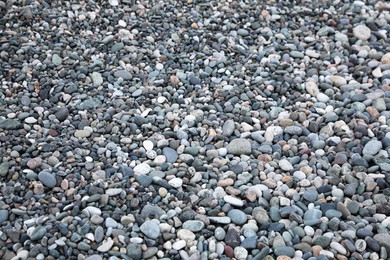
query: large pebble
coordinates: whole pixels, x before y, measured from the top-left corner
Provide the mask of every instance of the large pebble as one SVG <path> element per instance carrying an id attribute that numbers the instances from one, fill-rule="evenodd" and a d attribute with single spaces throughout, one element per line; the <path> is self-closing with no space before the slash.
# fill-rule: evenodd
<path id="1" fill-rule="evenodd" d="M 226 147 L 228 152 L 234 155 L 250 154 L 252 149 L 251 146 L 251 144 L 249 140 L 241 138 L 240 138 L 232 140 Z"/>

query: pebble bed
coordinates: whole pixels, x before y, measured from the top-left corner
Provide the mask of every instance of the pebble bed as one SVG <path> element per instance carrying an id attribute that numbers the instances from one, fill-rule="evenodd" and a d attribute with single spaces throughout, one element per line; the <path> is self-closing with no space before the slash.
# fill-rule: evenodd
<path id="1" fill-rule="evenodd" d="M 0 3 L 0 259 L 98 260 L 105 259 L 269 259 L 390 259 L 390 4 L 385 1 L 282 1 L 186 0 L 180 1 L 80 0 L 7 0 Z"/>

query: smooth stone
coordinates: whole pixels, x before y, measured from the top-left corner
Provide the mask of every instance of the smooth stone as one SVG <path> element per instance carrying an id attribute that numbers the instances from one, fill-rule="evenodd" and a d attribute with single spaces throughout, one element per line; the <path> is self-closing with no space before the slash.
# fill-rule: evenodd
<path id="1" fill-rule="evenodd" d="M 230 204 L 234 206 L 242 207 L 244 204 L 242 200 L 229 195 L 225 195 L 223 198 L 225 202 Z"/>
<path id="2" fill-rule="evenodd" d="M 236 209 L 233 209 L 229 211 L 227 216 L 232 220 L 232 222 L 238 225 L 241 225 L 246 223 L 247 219 L 247 217 L 245 213 L 240 210 Z"/>
<path id="3" fill-rule="evenodd" d="M 85 258 L 85 260 L 103 260 L 103 257 L 99 255 L 95 254 L 93 255 L 91 255 Z"/>
<path id="4" fill-rule="evenodd" d="M 178 188 L 182 186 L 183 182 L 184 181 L 180 178 L 174 178 L 168 181 L 168 183 L 174 188 Z"/>
<path id="5" fill-rule="evenodd" d="M 192 231 L 185 229 L 181 229 L 177 232 L 177 236 L 178 238 L 188 242 L 192 242 L 195 238 L 196 236 Z"/>
<path id="6" fill-rule="evenodd" d="M 62 63 L 62 58 L 57 54 L 53 54 L 52 59 L 53 64 L 57 66 L 60 66 Z"/>
<path id="7" fill-rule="evenodd" d="M 234 248 L 234 255 L 237 260 L 246 260 L 248 256 L 248 251 L 244 247 L 240 246 Z"/>
<path id="8" fill-rule="evenodd" d="M 252 151 L 252 149 L 250 141 L 246 139 L 240 138 L 232 140 L 226 147 L 229 154 L 237 155 L 250 154 Z"/>
<path id="9" fill-rule="evenodd" d="M 28 124 L 33 124 L 37 122 L 38 120 L 36 118 L 32 117 L 28 117 L 26 118 L 25 118 L 24 122 Z"/>
<path id="10" fill-rule="evenodd" d="M 318 194 L 317 189 L 313 187 L 309 188 L 305 191 L 303 195 L 304 199 L 305 199 L 310 202 L 313 202 L 317 200 Z"/>
<path id="11" fill-rule="evenodd" d="M 0 119 L 0 129 L 11 130 L 15 130 L 21 128 L 23 125 L 19 120 L 15 119 Z"/>
<path id="12" fill-rule="evenodd" d="M 353 28 L 353 35 L 357 38 L 361 40 L 366 40 L 370 39 L 371 35 L 371 29 L 369 28 L 365 25 L 359 25 Z"/>
<path id="13" fill-rule="evenodd" d="M 135 166 L 133 170 L 135 175 L 145 175 L 149 173 L 150 173 L 151 169 L 150 165 L 146 163 L 142 163 Z"/>
<path id="14" fill-rule="evenodd" d="M 99 252 L 103 252 L 101 253 L 107 252 L 111 249 L 114 243 L 115 242 L 111 239 L 110 239 L 106 241 L 104 241 L 96 250 Z"/>
<path id="15" fill-rule="evenodd" d="M 390 234 L 386 233 L 379 233 L 374 236 L 373 239 L 379 243 L 379 245 L 384 247 L 388 250 L 386 251 L 390 251 Z"/>
<path id="16" fill-rule="evenodd" d="M 240 235 L 237 229 L 232 227 L 230 228 L 229 228 L 226 234 L 225 238 L 224 242 L 225 240 L 226 245 L 231 246 L 233 248 L 234 248 L 240 245 L 241 243 L 240 239 Z"/>
<path id="17" fill-rule="evenodd" d="M 364 146 L 363 151 L 363 155 L 374 155 L 378 153 L 382 147 L 382 143 L 380 141 L 376 140 L 371 140 Z"/>
<path id="18" fill-rule="evenodd" d="M 122 188 L 111 188 L 107 189 L 105 193 L 109 196 L 116 196 L 120 194 L 123 190 Z"/>
<path id="19" fill-rule="evenodd" d="M 293 166 L 292 165 L 288 160 L 284 159 L 283 159 L 278 162 L 280 163 L 278 163 L 280 168 L 285 171 L 289 171 L 293 170 Z"/>
<path id="20" fill-rule="evenodd" d="M 295 135 L 301 135 L 303 131 L 301 127 L 297 126 L 287 126 L 286 128 L 285 126 L 284 132 L 288 134 Z"/>
<path id="21" fill-rule="evenodd" d="M 266 210 L 261 207 L 255 207 L 252 212 L 252 214 L 253 218 L 258 222 L 256 223 L 263 224 L 269 222 L 270 219 L 268 215 Z"/>
<path id="22" fill-rule="evenodd" d="M 90 77 L 91 77 L 92 81 L 94 86 L 97 87 L 101 86 L 103 83 L 103 79 L 102 75 L 98 72 L 93 72 Z"/>
<path id="23" fill-rule="evenodd" d="M 222 133 L 223 135 L 228 137 L 232 135 L 234 131 L 235 127 L 235 124 L 233 120 L 229 120 L 225 121 L 225 122 L 222 127 Z"/>
<path id="24" fill-rule="evenodd" d="M 7 221 L 8 220 L 9 214 L 8 210 L 4 209 L 0 209 L 0 225 Z"/>
<path id="25" fill-rule="evenodd" d="M 325 236 L 321 236 L 323 235 L 319 236 L 315 238 L 314 237 L 313 243 L 314 245 L 318 245 L 322 247 L 322 248 L 326 248 L 330 245 L 331 241 L 331 240 L 329 237 Z"/>
<path id="26" fill-rule="evenodd" d="M 85 138 L 90 136 L 91 134 L 91 132 L 83 129 L 81 130 L 76 130 L 76 132 L 74 134 L 75 137 L 80 138 Z"/>
<path id="27" fill-rule="evenodd" d="M 99 243 L 99 242 L 103 241 L 104 237 L 104 230 L 102 226 L 97 226 L 94 233 L 95 241 Z"/>
<path id="28" fill-rule="evenodd" d="M 162 151 L 163 154 L 166 158 L 167 162 L 173 163 L 177 161 L 178 157 L 178 153 L 173 149 L 169 147 L 164 147 Z"/>
<path id="29" fill-rule="evenodd" d="M 274 251 L 275 255 L 279 257 L 280 256 L 284 256 L 293 257 L 295 255 L 295 251 L 293 247 L 285 246 L 280 246 L 282 247 L 277 247 Z"/>
<path id="30" fill-rule="evenodd" d="M 325 212 L 325 216 L 329 218 L 329 219 L 336 218 L 341 218 L 342 214 L 340 211 L 332 209 L 330 209 Z"/>
<path id="31" fill-rule="evenodd" d="M 66 107 L 62 107 L 60 108 L 59 108 L 55 114 L 56 118 L 61 122 L 62 122 L 67 119 L 67 118 L 69 115 L 69 111 Z"/>
<path id="32" fill-rule="evenodd" d="M 188 220 L 184 222 L 182 226 L 185 229 L 187 229 L 193 232 L 197 232 L 201 231 L 204 227 L 205 225 L 202 221 L 196 220 Z"/>
<path id="33" fill-rule="evenodd" d="M 10 167 L 10 163 L 8 162 L 4 162 L 0 164 L 0 176 L 5 177 L 8 173 Z"/>
<path id="34" fill-rule="evenodd" d="M 47 232 L 46 227 L 42 226 L 37 226 L 39 227 L 36 227 L 33 231 L 30 236 L 30 238 L 32 241 L 36 241 L 41 239 L 45 236 Z"/>
<path id="35" fill-rule="evenodd" d="M 125 70 L 118 70 L 114 72 L 114 77 L 118 78 L 120 77 L 124 79 L 125 80 L 129 80 L 133 78 L 131 77 L 133 77 L 131 73 Z"/>
<path id="36" fill-rule="evenodd" d="M 47 187 L 52 188 L 56 186 L 57 181 L 54 175 L 46 170 L 42 170 L 38 175 L 38 179 L 42 182 L 43 185 Z"/>
<path id="37" fill-rule="evenodd" d="M 334 249 L 339 253 L 343 255 L 346 255 L 347 251 L 340 243 L 333 241 L 330 243 L 330 247 Z"/>
<path id="38" fill-rule="evenodd" d="M 148 220 L 144 222 L 140 227 L 141 232 L 151 239 L 157 239 L 160 235 L 160 228 L 156 221 Z"/>
<path id="39" fill-rule="evenodd" d="M 212 222 L 219 224 L 227 224 L 231 223 L 231 219 L 228 217 L 217 217 L 209 216 L 208 219 Z"/>

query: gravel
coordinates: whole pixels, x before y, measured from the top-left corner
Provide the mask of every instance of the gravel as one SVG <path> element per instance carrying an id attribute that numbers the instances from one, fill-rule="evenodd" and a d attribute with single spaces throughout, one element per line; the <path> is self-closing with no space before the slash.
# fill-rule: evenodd
<path id="1" fill-rule="evenodd" d="M 86 259 L 90 260 L 149 259 L 389 259 L 390 195 L 390 5 L 385 1 L 264 1 L 144 1 L 57 1 L 13 0 L 0 3 L 0 259 Z"/>

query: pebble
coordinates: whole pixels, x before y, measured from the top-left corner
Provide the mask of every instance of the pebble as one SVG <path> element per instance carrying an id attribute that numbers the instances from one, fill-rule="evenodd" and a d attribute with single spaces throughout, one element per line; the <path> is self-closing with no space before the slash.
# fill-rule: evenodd
<path id="1" fill-rule="evenodd" d="M 244 205 L 243 201 L 239 199 L 229 195 L 224 196 L 223 198 L 225 202 L 230 204 L 234 206 L 242 207 Z"/>
<path id="2" fill-rule="evenodd" d="M 54 175 L 48 171 L 46 170 L 44 170 L 40 172 L 39 171 L 38 178 L 42 183 L 45 186 L 50 188 L 54 188 L 56 186 L 57 182 L 57 181 Z"/>
<path id="3" fill-rule="evenodd" d="M 236 209 L 233 209 L 228 212 L 228 216 L 234 224 L 241 225 L 246 223 L 247 219 L 247 217 L 245 213 L 240 210 Z"/>
<path id="4" fill-rule="evenodd" d="M 369 28 L 365 25 L 359 25 L 353 28 L 353 35 L 357 38 L 361 40 L 366 40 L 370 39 L 371 35 L 371 29 Z"/>
<path id="5" fill-rule="evenodd" d="M 380 141 L 376 140 L 371 140 L 364 146 L 363 151 L 363 155 L 374 155 L 378 153 L 382 147 L 382 143 Z"/>
<path id="6" fill-rule="evenodd" d="M 227 152 L 231 154 L 236 155 L 250 154 L 252 149 L 251 146 L 251 144 L 249 140 L 241 138 L 240 138 L 232 140 L 226 147 L 227 148 Z"/>
<path id="7" fill-rule="evenodd" d="M 283 159 L 279 161 L 279 166 L 282 170 L 287 171 L 293 170 L 293 166 L 292 165 L 288 160 L 284 159 Z"/>
<path id="8" fill-rule="evenodd" d="M 152 239 L 157 239 L 160 235 L 160 228 L 158 224 L 155 221 L 151 220 L 146 220 L 140 227 L 140 231 L 148 237 Z"/>
<path id="9" fill-rule="evenodd" d="M 168 162 L 172 163 L 176 162 L 176 161 L 178 158 L 178 153 L 173 149 L 169 147 L 164 147 L 163 150 L 163 154 L 165 157 L 167 161 Z"/>
<path id="10" fill-rule="evenodd" d="M 8 210 L 4 209 L 1 209 L 0 212 L 0 224 L 2 224 L 8 220 L 9 214 Z"/>

